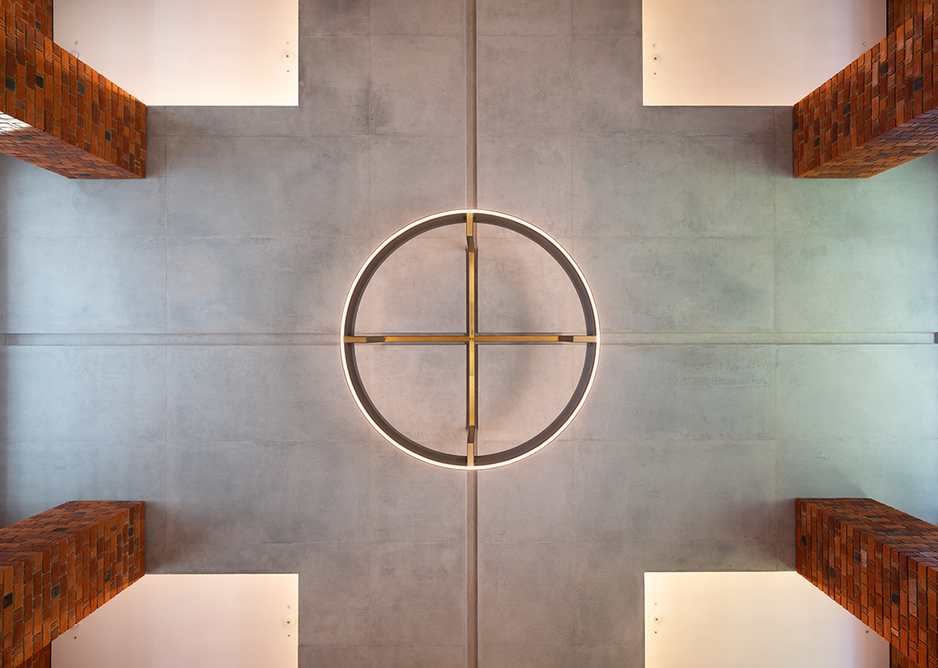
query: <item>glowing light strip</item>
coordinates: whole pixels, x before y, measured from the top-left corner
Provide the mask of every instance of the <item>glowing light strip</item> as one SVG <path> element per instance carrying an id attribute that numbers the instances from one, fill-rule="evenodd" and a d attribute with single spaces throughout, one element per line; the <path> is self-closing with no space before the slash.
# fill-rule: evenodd
<path id="1" fill-rule="evenodd" d="M 340 334 L 340 349 L 344 375 L 355 402 L 366 419 L 383 438 L 406 454 L 432 465 L 457 470 L 478 470 L 500 467 L 523 460 L 541 450 L 559 437 L 579 413 L 593 385 L 598 367 L 600 348 L 600 325 L 598 311 L 592 292 L 582 271 L 567 251 L 547 233 L 519 218 L 497 212 L 478 209 L 457 209 L 427 216 L 406 226 L 383 242 L 369 257 L 358 272 L 349 290 L 343 309 Z M 463 214 L 467 215 L 467 233 L 471 224 L 472 253 L 475 251 L 475 221 L 471 219 L 478 215 L 504 218 L 526 228 L 546 241 L 564 257 L 577 276 L 590 305 L 593 326 L 596 332 L 594 336 L 572 335 L 574 342 L 595 344 L 592 362 L 586 386 L 578 402 L 564 422 L 540 443 L 516 457 L 507 460 L 485 465 L 474 465 L 474 454 L 476 435 L 475 425 L 470 425 L 469 450 L 466 465 L 456 465 L 434 460 L 412 451 L 383 430 L 371 416 L 358 395 L 351 376 L 346 350 L 346 344 L 363 343 L 374 337 L 347 337 L 352 341 L 346 341 L 345 331 L 352 299 L 362 278 L 371 268 L 371 264 L 389 246 L 418 226 L 445 217 Z M 475 332 L 470 332 L 470 336 L 464 337 L 470 346 L 474 345 L 470 340 L 483 338 L 474 336 Z"/>

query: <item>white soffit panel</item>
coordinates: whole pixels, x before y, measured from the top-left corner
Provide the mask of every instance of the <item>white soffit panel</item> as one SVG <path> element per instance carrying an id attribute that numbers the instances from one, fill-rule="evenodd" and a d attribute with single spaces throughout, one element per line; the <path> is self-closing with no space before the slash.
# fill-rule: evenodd
<path id="1" fill-rule="evenodd" d="M 643 0 L 643 88 L 645 105 L 748 106 L 790 106 L 802 99 L 886 36 L 886 0 L 788 0 L 755 2 L 749 0 Z"/>
<path id="2" fill-rule="evenodd" d="M 54 41 L 129 93 L 148 105 L 263 105 L 296 106 L 298 102 L 298 0 L 266 0 L 259 2 L 248 0 L 54 0 Z"/>
<path id="3" fill-rule="evenodd" d="M 795 572 L 723 572 L 719 573 L 645 573 L 645 664 L 646 668 L 794 668 L 882 668 L 889 663 L 889 647 L 886 641 Z"/>
<path id="4" fill-rule="evenodd" d="M 148 574 L 52 642 L 52 668 L 242 668 L 297 668 L 298 658 L 298 582 L 298 574 L 169 575 Z M 287 626 L 286 617 L 293 617 L 297 623 Z"/>

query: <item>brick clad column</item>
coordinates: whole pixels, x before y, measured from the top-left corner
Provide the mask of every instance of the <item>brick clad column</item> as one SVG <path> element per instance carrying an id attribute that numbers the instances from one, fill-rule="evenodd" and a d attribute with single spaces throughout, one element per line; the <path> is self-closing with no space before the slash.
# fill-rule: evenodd
<path id="1" fill-rule="evenodd" d="M 797 572 L 890 642 L 892 668 L 938 668 L 938 599 L 938 527 L 870 499 L 797 499 L 796 506 Z"/>
<path id="2" fill-rule="evenodd" d="M 51 3 L 47 0 L 4 0 L 4 12 L 0 13 L 0 71 L 3 77 L 0 93 L 0 151 L 71 178 L 144 178 L 146 151 L 146 106 L 54 43 L 51 38 Z"/>
<path id="3" fill-rule="evenodd" d="M 921 14 L 924 10 L 926 5 L 931 4 L 931 0 L 887 0 L 887 14 L 886 33 L 890 33 L 917 14 Z"/>
<path id="4" fill-rule="evenodd" d="M 793 107 L 794 176 L 799 177 L 824 178 L 867 178 L 938 149 L 938 111 L 934 94 L 938 80 L 933 5 L 916 0 L 889 4 L 890 21 L 911 14 L 904 22 L 897 24 L 887 37 Z"/>
<path id="5" fill-rule="evenodd" d="M 0 530 L 0 664 L 5 668 L 45 668 L 51 664 L 50 642 L 145 574 L 145 504 L 140 501 L 72 501 Z"/>

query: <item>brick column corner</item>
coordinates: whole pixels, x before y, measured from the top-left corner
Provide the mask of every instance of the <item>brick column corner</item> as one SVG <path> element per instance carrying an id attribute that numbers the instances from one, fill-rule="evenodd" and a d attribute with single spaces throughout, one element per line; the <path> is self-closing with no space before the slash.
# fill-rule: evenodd
<path id="1" fill-rule="evenodd" d="M 45 668 L 50 660 L 49 646 L 54 639 L 143 576 L 145 572 L 145 504 L 141 501 L 72 501 L 4 528 L 0 530 L 0 664 L 5 668 Z"/>

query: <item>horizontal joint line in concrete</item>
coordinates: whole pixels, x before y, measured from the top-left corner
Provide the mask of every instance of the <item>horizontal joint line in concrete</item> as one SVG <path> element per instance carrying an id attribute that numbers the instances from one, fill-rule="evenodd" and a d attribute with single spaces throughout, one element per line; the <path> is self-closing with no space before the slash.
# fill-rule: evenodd
<path id="1" fill-rule="evenodd" d="M 631 345 L 651 346 L 660 345 L 915 345 L 935 345 L 935 334 L 931 332 L 604 332 L 601 336 L 602 345 L 626 346 Z M 276 345 L 299 346 L 339 346 L 339 336 L 334 333 L 103 333 L 23 333 L 4 335 L 3 345 L 8 346 L 269 346 Z"/>

